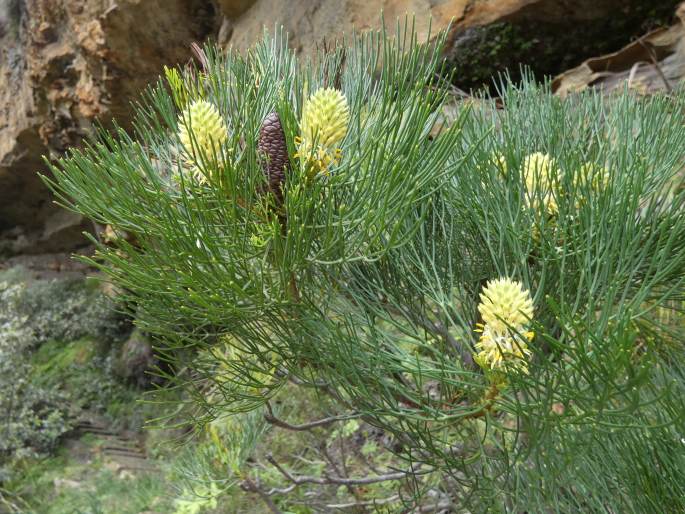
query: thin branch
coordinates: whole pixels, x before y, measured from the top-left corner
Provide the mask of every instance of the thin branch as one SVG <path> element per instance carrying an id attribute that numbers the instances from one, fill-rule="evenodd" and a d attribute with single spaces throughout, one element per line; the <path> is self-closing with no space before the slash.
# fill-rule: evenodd
<path id="1" fill-rule="evenodd" d="M 347 460 L 346 445 L 343 439 L 341 432 L 338 432 L 338 439 L 340 451 L 340 460 L 343 471 L 342 473 L 345 477 L 349 477 L 350 473 L 347 464 Z M 328 454 L 325 442 L 323 446 L 324 454 Z"/>
<path id="2" fill-rule="evenodd" d="M 307 423 L 298 425 L 293 425 L 276 417 L 269 402 L 266 402 L 267 411 L 264 415 L 265 420 L 272 425 L 292 431 L 307 431 L 315 428 L 328 426 L 338 421 L 353 419 L 357 418 L 360 416 L 355 413 L 342 416 L 334 416 Z"/>
<path id="3" fill-rule="evenodd" d="M 417 508 L 413 512 L 417 514 L 422 513 L 427 513 L 439 511 L 453 507 L 453 502 L 449 500 L 444 500 L 446 501 L 441 501 L 431 505 L 427 505 Z"/>
<path id="4" fill-rule="evenodd" d="M 260 496 L 260 497 L 268 507 L 273 514 L 283 514 L 281 510 L 278 508 L 270 497 L 270 495 L 264 491 L 253 481 L 249 478 L 245 478 L 241 483 L 241 487 L 244 491 L 255 493 Z"/>
<path id="5" fill-rule="evenodd" d="M 269 462 L 276 467 L 281 474 L 296 485 L 307 484 L 332 485 L 330 484 L 341 485 L 367 485 L 387 481 L 400 480 L 410 475 L 422 475 L 430 473 L 433 470 L 424 470 L 414 469 L 370 477 L 348 478 L 330 475 L 325 473 L 323 477 L 319 477 L 304 475 L 294 475 L 284 468 L 270 455 L 266 457 Z"/>
<path id="6" fill-rule="evenodd" d="M 336 504 L 330 504 L 326 505 L 326 508 L 331 509 L 342 509 L 358 507 L 371 506 L 379 506 L 388 504 L 393 503 L 401 499 L 399 495 L 393 495 L 393 496 L 381 499 L 373 500 L 359 501 L 346 503 Z"/>
<path id="7" fill-rule="evenodd" d="M 339 433 L 338 438 L 340 442 L 341 456 L 341 463 L 343 471 L 341 474 L 340 469 L 328 450 L 325 441 L 321 445 L 320 450 L 337 475 L 346 478 L 350 477 L 345 464 L 344 444 L 343 446 L 342 439 Z M 349 492 L 353 495 L 356 501 L 362 501 L 359 493 L 356 487 L 349 484 L 345 486 Z"/>
<path id="8" fill-rule="evenodd" d="M 665 75 L 662 69 L 657 60 L 656 55 L 652 46 L 645 43 L 643 38 L 638 39 L 638 43 L 646 50 L 649 55 L 651 62 L 664 84 L 668 93 L 671 93 L 673 89 L 669 81 Z"/>
<path id="9" fill-rule="evenodd" d="M 271 496 L 277 494 L 281 494 L 281 495 L 290 493 L 291 492 L 296 488 L 298 484 L 293 484 L 285 488 L 273 488 L 265 492 L 268 496 Z"/>

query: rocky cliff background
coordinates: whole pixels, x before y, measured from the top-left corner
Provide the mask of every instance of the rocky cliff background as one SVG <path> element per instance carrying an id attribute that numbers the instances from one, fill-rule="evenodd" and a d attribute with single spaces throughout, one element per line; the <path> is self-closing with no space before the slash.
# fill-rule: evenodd
<path id="1" fill-rule="evenodd" d="M 157 419 L 192 415 L 178 408 L 187 402 L 181 391 L 168 390 L 161 404 L 143 402 L 146 390 L 160 383 L 154 368 L 162 363 L 152 340 L 121 313 L 130 309 L 110 286 L 85 277 L 95 271 L 70 259 L 70 251 L 90 251 L 82 232 L 99 230 L 86 219 L 57 207 L 39 177 L 49 161 L 84 143 L 96 124 L 130 126 L 133 103 L 148 84 L 156 80 L 165 65 L 181 65 L 195 58 L 190 45 L 210 41 L 244 50 L 276 24 L 286 27 L 293 50 L 306 54 L 355 30 L 378 29 L 381 9 L 387 23 L 414 13 L 420 37 L 450 28 L 445 56 L 454 74 L 454 94 L 464 98 L 477 91 L 496 97 L 496 83 L 505 71 L 516 81 L 525 65 L 539 81 L 553 76 L 552 90 L 562 97 L 590 87 L 607 92 L 626 87 L 640 95 L 677 89 L 685 76 L 685 3 L 669 0 L 0 0 L 0 420 L 13 419 L 0 429 L 0 512 L 63 514 L 77 511 L 128 514 L 223 512 L 266 513 L 253 490 L 236 488 L 220 497 L 215 490 L 189 487 L 179 470 L 208 470 L 224 478 L 221 448 L 206 437 L 194 438 L 181 447 L 174 443 L 190 435 L 183 430 L 142 430 L 146 422 L 155 427 Z M 380 431 L 351 419 L 344 426 L 315 433 L 272 430 L 255 450 L 255 464 L 272 457 L 285 463 L 294 455 L 307 455 L 311 463 L 301 471 L 315 474 L 345 451 L 361 453 L 364 461 L 389 463 L 386 449 L 393 441 Z M 314 392 L 284 391 L 282 408 L 294 414 L 293 423 L 305 423 L 331 414 Z M 337 486 L 331 484 L 306 501 L 339 501 Z M 212 426 L 224 437 L 236 428 L 228 421 Z M 254 477 L 268 479 L 269 471 L 254 464 Z M 390 496 L 397 491 L 388 489 L 378 496 Z"/>
<path id="2" fill-rule="evenodd" d="M 45 172 L 44 158 L 51 159 L 84 142 L 95 123 L 129 125 L 132 100 L 161 73 L 163 65 L 172 65 L 192 60 L 191 43 L 214 40 L 224 47 L 248 48 L 267 29 L 281 23 L 289 31 L 292 48 L 306 53 L 353 30 L 378 29 L 381 9 L 387 22 L 415 13 L 418 32 L 422 35 L 451 27 L 446 56 L 455 69 L 455 86 L 464 91 L 490 86 L 494 77 L 508 69 L 515 79 L 524 64 L 538 77 L 553 76 L 574 68 L 555 80 L 555 88 L 563 94 L 590 86 L 616 87 L 622 80 L 643 91 L 672 88 L 683 75 L 683 27 L 675 15 L 677 0 L 163 0 L 0 0 L 0 255 L 39 254 L 69 251 L 84 245 L 83 230 L 93 230 L 87 221 L 56 206 L 36 173 Z"/>

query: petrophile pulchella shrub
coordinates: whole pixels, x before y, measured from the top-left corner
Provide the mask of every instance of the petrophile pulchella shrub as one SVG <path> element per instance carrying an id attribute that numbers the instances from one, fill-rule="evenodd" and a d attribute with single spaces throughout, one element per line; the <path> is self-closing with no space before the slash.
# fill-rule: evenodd
<path id="1" fill-rule="evenodd" d="M 682 308 L 685 274 L 685 217 L 681 182 L 685 141 L 682 93 L 638 99 L 627 92 L 607 100 L 591 93 L 564 102 L 536 84 L 502 85 L 502 110 L 486 99 L 461 103 L 451 97 L 441 51 L 444 33 L 421 45 L 409 29 L 393 36 L 370 32 L 311 60 L 299 61 L 279 33 L 244 55 L 207 48 L 202 69 L 171 70 L 145 97 L 133 134 L 101 132 L 99 141 L 58 161 L 48 182 L 63 205 L 135 236 L 136 247 L 122 239 L 113 246 L 100 245 L 92 262 L 125 290 L 137 307 L 138 324 L 157 339 L 173 370 L 188 370 L 168 377 L 184 386 L 200 412 L 193 423 L 262 406 L 287 381 L 316 388 L 397 438 L 396 450 L 426 471 L 435 470 L 451 480 L 448 494 L 470 511 L 587 512 L 641 512 L 685 510 L 685 428 Z"/>

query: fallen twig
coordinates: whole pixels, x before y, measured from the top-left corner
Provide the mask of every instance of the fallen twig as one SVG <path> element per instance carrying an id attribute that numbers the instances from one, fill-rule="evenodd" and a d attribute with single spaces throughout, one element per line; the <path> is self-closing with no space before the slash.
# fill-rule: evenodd
<path id="1" fill-rule="evenodd" d="M 651 62 L 664 84 L 668 93 L 672 93 L 672 87 L 659 64 L 653 49 L 650 45 L 645 44 L 643 38 L 639 38 L 638 42 L 646 51 L 649 55 Z"/>

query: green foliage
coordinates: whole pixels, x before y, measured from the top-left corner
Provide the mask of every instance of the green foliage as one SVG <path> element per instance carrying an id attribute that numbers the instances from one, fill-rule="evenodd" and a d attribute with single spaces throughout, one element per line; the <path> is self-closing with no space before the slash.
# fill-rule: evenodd
<path id="1" fill-rule="evenodd" d="M 125 390 L 116 380 L 111 371 L 111 350 L 108 344 L 110 336 L 120 338 L 127 324 L 114 310 L 112 304 L 97 290 L 81 280 L 34 280 L 22 269 L 14 268 L 0 274 L 0 392 L 0 463 L 2 472 L 0 483 L 5 481 L 18 461 L 46 456 L 55 449 L 61 437 L 71 429 L 74 419 L 83 408 L 104 412 L 112 398 L 121 396 Z M 103 349 L 91 339 L 64 340 L 55 338 L 81 337 L 86 335 L 99 336 Z"/>
<path id="2" fill-rule="evenodd" d="M 60 436 L 69 429 L 68 408 L 63 394 L 33 383 L 30 376 L 31 367 L 27 360 L 27 349 L 33 340 L 33 335 L 27 324 L 28 317 L 17 312 L 17 306 L 23 301 L 24 289 L 21 284 L 2 281 L 0 285 L 0 392 L 0 463 L 4 464 L 5 460 L 35 455 L 50 451 Z"/>
<path id="3" fill-rule="evenodd" d="M 51 340 L 71 341 L 85 337 L 95 338 L 106 343 L 119 340 L 129 331 L 130 324 L 126 317 L 117 312 L 111 300 L 104 295 L 95 287 L 91 287 L 81 279 L 45 280 L 29 282 L 19 304 L 14 308 L 31 319 L 29 324 L 34 345 Z"/>
<path id="4" fill-rule="evenodd" d="M 218 499 L 238 489 L 237 485 L 243 476 L 247 459 L 252 456 L 257 444 L 265 433 L 268 427 L 260 411 L 252 411 L 238 415 L 216 419 L 205 427 L 199 434 L 198 439 L 184 451 L 175 461 L 175 469 L 169 478 L 178 490 L 177 497 L 174 502 L 176 514 L 194 514 L 217 508 Z"/>
<path id="5" fill-rule="evenodd" d="M 100 133 L 100 140 L 60 161 L 49 184 L 66 206 L 135 236 L 136 245 L 122 239 L 113 247 L 101 246 L 93 260 L 137 302 L 140 326 L 163 340 L 165 357 L 200 411 L 192 421 L 205 424 L 226 414 L 258 409 L 289 380 L 318 390 L 395 436 L 398 455 L 425 469 L 441 472 L 456 504 L 472 511 L 543 510 L 603 512 L 608 504 L 623 512 L 643 512 L 659 502 L 682 511 L 685 477 L 679 451 L 685 420 L 682 329 L 666 330 L 653 313 L 674 308 L 683 300 L 685 272 L 684 191 L 676 187 L 684 162 L 683 94 L 640 99 L 625 93 L 607 100 L 591 92 L 564 102 L 531 83 L 502 89 L 502 111 L 485 102 L 453 107 L 458 116 L 441 126 L 448 96 L 440 77 L 440 36 L 436 47 L 418 45 L 409 30 L 393 39 L 371 33 L 301 66 L 278 35 L 244 56 L 207 49 L 205 68 L 183 73 L 184 94 L 199 96 L 216 107 L 228 129 L 228 139 L 190 168 L 178 137 L 181 110 L 162 83 L 151 89 L 139 111 L 135 135 Z M 533 296 L 534 314 L 527 327 L 509 326 L 501 340 L 528 341 L 531 352 L 525 367 L 478 369 L 474 364 L 479 295 L 486 281 L 500 277 L 518 282 Z M 337 158 L 317 174 L 307 158 L 294 158 L 303 104 L 320 87 L 338 87 L 346 96 L 351 120 Z M 282 200 L 266 191 L 266 179 L 257 149 L 261 121 L 272 111 L 278 112 L 291 158 Z M 536 152 L 546 153 L 544 169 L 527 164 Z"/>
<path id="6" fill-rule="evenodd" d="M 107 467 L 102 459 L 96 456 L 91 461 L 82 462 L 62 450 L 55 456 L 41 460 L 27 462 L 17 473 L 17 477 L 11 484 L 26 500 L 22 507 L 10 512 L 25 513 L 58 514 L 138 514 L 146 511 L 163 514 L 171 512 L 170 492 L 163 476 L 153 473 L 136 476 L 120 477 Z M 96 449 L 94 445 L 89 449 Z"/>
<path id="7" fill-rule="evenodd" d="M 15 359 L 7 358 L 3 352 L 0 368 L 2 374 L 3 392 L 0 398 L 0 410 L 3 420 L 0 441 L 0 457 L 11 456 L 15 459 L 51 451 L 60 436 L 70 428 L 65 398 L 63 394 L 34 386 L 27 377 L 28 367 Z"/>
<path id="8" fill-rule="evenodd" d="M 119 341 L 127 335 L 130 330 L 130 321 L 127 315 L 118 312 L 119 307 L 100 291 L 96 283 L 92 283 L 81 278 L 41 279 L 33 279 L 27 271 L 20 267 L 15 267 L 0 273 L 0 281 L 8 294 L 12 294 L 11 304 L 7 302 L 2 316 L 14 318 L 12 323 L 23 331 L 21 338 L 25 345 L 33 348 L 49 340 L 71 341 L 86 337 L 97 339 L 105 343 Z"/>
<path id="9" fill-rule="evenodd" d="M 28 378 L 37 386 L 62 392 L 70 410 L 75 414 L 82 410 L 90 410 L 94 412 L 109 412 L 111 403 L 118 400 L 131 401 L 129 391 L 117 378 L 113 369 L 113 351 L 99 351 L 97 343 L 88 338 L 66 343 L 59 341 L 51 341 L 42 345 L 30 358 L 31 369 Z"/>

